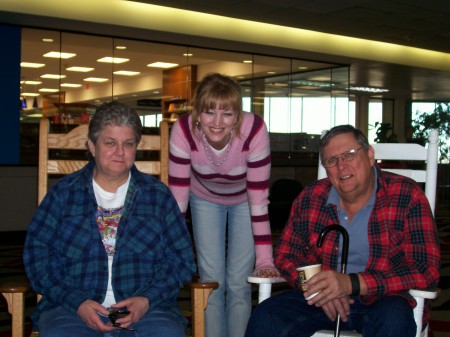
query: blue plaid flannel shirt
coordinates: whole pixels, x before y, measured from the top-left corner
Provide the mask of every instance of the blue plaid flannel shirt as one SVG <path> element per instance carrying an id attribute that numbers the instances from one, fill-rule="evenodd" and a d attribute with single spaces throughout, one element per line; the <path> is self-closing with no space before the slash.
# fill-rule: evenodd
<path id="1" fill-rule="evenodd" d="M 24 260 L 25 268 L 33 289 L 44 296 L 32 316 L 35 326 L 42 311 L 58 306 L 62 306 L 74 314 L 81 303 L 89 299 L 102 303 L 106 294 L 108 279 L 107 255 L 101 240 L 96 221 L 96 213 L 97 205 L 92 185 L 94 162 L 91 162 L 82 169 L 60 179 L 48 193 L 38 208 L 28 228 L 24 251 Z M 180 289 L 186 281 L 190 281 L 196 269 L 191 240 L 187 227 L 174 198 L 168 188 L 155 178 L 140 172 L 134 166 L 131 170 L 131 179 L 117 235 L 117 240 L 112 269 L 112 287 L 117 301 L 133 296 L 142 296 L 148 298 L 150 309 L 166 310 L 178 314 L 183 319 L 176 300 Z"/>

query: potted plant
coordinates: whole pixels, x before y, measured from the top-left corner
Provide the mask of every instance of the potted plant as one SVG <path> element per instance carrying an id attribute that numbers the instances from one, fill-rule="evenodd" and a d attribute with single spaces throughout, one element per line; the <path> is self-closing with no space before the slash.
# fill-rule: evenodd
<path id="1" fill-rule="evenodd" d="M 376 122 L 375 122 L 374 126 L 376 134 L 374 141 L 378 143 L 394 143 L 398 142 L 397 137 L 397 136 L 394 132 L 392 127 L 390 123 Z"/>
<path id="2" fill-rule="evenodd" d="M 450 104 L 443 103 L 439 103 L 432 113 L 426 112 L 419 112 L 415 119 L 411 122 L 411 130 L 412 140 L 423 145 L 427 143 L 430 129 L 437 129 L 439 136 L 438 140 L 440 157 L 438 161 L 443 162 L 448 160 L 448 149 L 447 140 L 450 139 Z"/>

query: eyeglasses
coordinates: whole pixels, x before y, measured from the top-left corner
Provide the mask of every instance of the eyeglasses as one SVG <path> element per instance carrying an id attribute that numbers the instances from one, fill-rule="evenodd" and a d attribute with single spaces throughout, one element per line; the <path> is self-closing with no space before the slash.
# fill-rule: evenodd
<path id="1" fill-rule="evenodd" d="M 344 162 L 349 162 L 353 160 L 357 157 L 358 151 L 364 147 L 362 145 L 360 148 L 356 149 L 352 149 L 342 153 L 342 154 L 335 156 L 322 160 L 322 166 L 326 168 L 328 168 L 336 166 L 338 162 L 338 159 L 340 159 Z"/>

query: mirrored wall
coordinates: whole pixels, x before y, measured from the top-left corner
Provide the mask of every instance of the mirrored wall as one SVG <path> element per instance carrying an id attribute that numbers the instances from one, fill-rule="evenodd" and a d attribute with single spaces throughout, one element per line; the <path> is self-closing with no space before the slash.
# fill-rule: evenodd
<path id="1" fill-rule="evenodd" d="M 291 134 L 316 134 L 337 124 L 347 123 L 354 124 L 355 117 L 349 108 L 349 67 L 340 65 L 313 61 L 242 53 L 237 52 L 132 40 L 55 31 L 23 28 L 22 33 L 20 119 L 21 117 L 23 151 L 27 151 L 27 147 L 35 146 L 36 126 L 41 118 L 49 118 L 54 125 L 75 125 L 88 122 L 90 116 L 98 105 L 105 101 L 118 100 L 131 106 L 139 112 L 145 127 L 157 127 L 163 118 L 173 121 L 182 114 L 189 112 L 192 95 L 196 85 L 209 72 L 219 72 L 234 77 L 243 87 L 243 104 L 246 110 L 259 114 L 264 118 L 271 133 L 276 137 L 284 134 L 292 144 Z"/>

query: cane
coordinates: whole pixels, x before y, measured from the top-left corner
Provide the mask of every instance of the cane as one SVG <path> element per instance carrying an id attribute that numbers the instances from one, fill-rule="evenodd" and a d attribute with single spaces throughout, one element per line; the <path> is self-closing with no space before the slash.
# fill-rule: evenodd
<path id="1" fill-rule="evenodd" d="M 321 247 L 323 242 L 324 238 L 328 232 L 333 230 L 337 231 L 341 233 L 343 237 L 343 247 L 341 255 L 341 273 L 345 274 L 346 270 L 348 255 L 349 238 L 348 233 L 345 228 L 340 225 L 335 224 L 330 226 L 325 227 L 322 231 L 317 242 L 317 247 Z M 340 333 L 340 315 L 338 314 L 336 321 L 336 325 L 334 335 L 334 337 L 339 337 Z"/>

